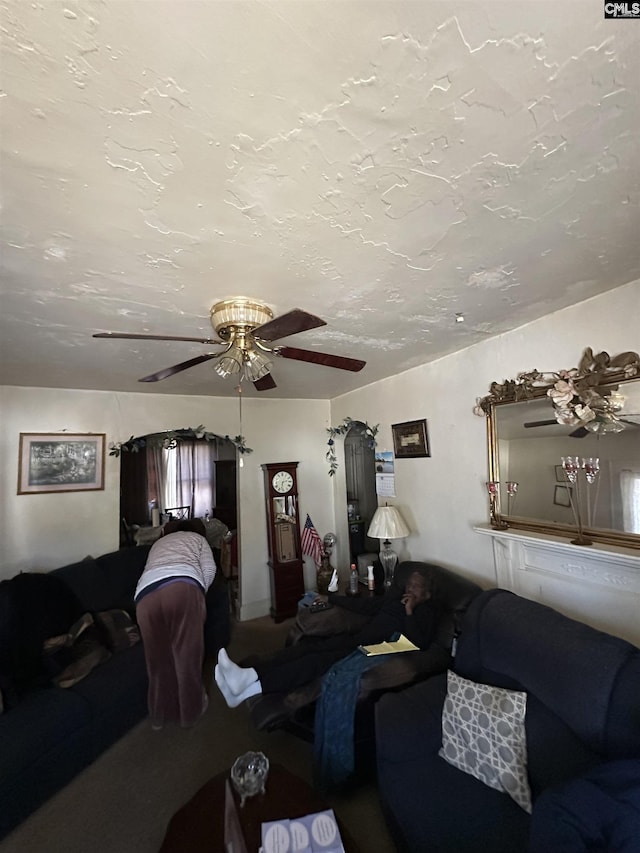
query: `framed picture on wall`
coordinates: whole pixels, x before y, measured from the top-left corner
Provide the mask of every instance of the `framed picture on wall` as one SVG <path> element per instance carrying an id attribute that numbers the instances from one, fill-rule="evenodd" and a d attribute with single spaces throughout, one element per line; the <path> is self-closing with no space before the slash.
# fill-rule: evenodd
<path id="1" fill-rule="evenodd" d="M 104 490 L 105 434 L 20 433 L 18 471 L 18 494 L 28 494 L 98 490 Z"/>
<path id="2" fill-rule="evenodd" d="M 394 453 L 396 458 L 412 458 L 429 457 L 430 455 L 426 418 L 392 425 L 392 429 L 394 448 Z"/>
<path id="3" fill-rule="evenodd" d="M 554 491 L 554 504 L 563 507 L 570 507 L 572 495 L 570 486 L 556 485 Z"/>
<path id="4" fill-rule="evenodd" d="M 566 485 L 567 480 L 564 469 L 562 465 L 555 465 L 555 476 L 556 482 L 561 483 L 565 483 Z"/>

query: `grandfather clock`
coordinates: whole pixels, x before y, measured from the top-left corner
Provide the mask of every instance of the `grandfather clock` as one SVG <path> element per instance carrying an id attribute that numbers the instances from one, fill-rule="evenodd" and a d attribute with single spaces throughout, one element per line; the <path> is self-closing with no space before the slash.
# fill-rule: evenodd
<path id="1" fill-rule="evenodd" d="M 271 614 L 275 621 L 279 622 L 296 614 L 299 600 L 304 595 L 303 561 L 301 550 L 301 540 L 298 501 L 297 472 L 298 462 L 263 464 L 268 536 L 268 563 L 270 570 L 271 602 Z"/>

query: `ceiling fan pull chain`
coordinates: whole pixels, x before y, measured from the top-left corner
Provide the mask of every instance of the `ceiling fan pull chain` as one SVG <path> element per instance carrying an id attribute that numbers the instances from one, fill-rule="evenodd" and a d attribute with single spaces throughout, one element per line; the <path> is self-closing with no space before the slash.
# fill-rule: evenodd
<path id="1" fill-rule="evenodd" d="M 242 413 L 242 376 L 240 382 L 237 387 L 238 394 L 239 400 L 239 434 L 241 437 L 244 436 L 243 430 Z M 244 460 L 243 455 L 244 454 L 240 453 L 239 464 L 238 462 L 240 468 L 244 467 Z"/>

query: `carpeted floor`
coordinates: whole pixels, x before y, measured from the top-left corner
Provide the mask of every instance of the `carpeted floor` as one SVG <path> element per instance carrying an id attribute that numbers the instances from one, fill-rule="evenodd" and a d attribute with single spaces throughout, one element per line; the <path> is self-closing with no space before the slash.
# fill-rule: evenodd
<path id="1" fill-rule="evenodd" d="M 311 745 L 285 732 L 262 733 L 254 729 L 244 708 L 228 709 L 211 678 L 209 708 L 203 719 L 191 730 L 169 727 L 159 732 L 152 732 L 147 720 L 140 723 L 0 843 L 1 853 L 157 853 L 170 818 L 209 778 L 230 767 L 237 756 L 250 749 L 261 749 L 269 758 L 311 782 Z M 376 784 L 373 778 L 353 791 L 328 796 L 328 800 L 358 845 L 361 853 L 392 853 L 395 849 L 386 830 L 379 806 Z M 275 624 L 270 617 L 235 624 L 229 653 L 236 661 L 252 653 L 266 654 L 282 646 L 291 623 Z"/>

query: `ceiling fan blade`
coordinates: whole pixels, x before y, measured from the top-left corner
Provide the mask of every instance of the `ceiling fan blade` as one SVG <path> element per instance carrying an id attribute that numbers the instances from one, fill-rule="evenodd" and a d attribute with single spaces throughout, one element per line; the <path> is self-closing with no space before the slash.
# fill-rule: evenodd
<path id="1" fill-rule="evenodd" d="M 253 336 L 265 341 L 272 341 L 304 331 L 326 325 L 324 320 L 301 309 L 296 308 L 256 328 L 252 332 Z"/>
<path id="2" fill-rule="evenodd" d="M 367 362 L 351 358 L 286 346 L 282 346 L 275 350 L 276 354 L 286 358 L 318 364 L 334 368 L 356 372 L 361 371 Z"/>
<path id="3" fill-rule="evenodd" d="M 155 382 L 169 377 L 177 373 L 197 365 L 214 358 L 218 357 L 218 353 L 211 353 L 199 356 L 189 360 L 172 366 L 137 380 L 140 382 Z"/>
<path id="4" fill-rule="evenodd" d="M 215 339 L 192 337 L 173 336 L 111 332 L 94 333 L 93 338 L 105 338 L 120 339 L 143 340 L 180 341 L 193 342 L 207 344 L 222 345 L 220 340 Z"/>
<path id="5" fill-rule="evenodd" d="M 271 374 L 270 373 L 259 379 L 254 381 L 253 384 L 257 391 L 263 391 L 272 389 L 277 387 L 276 383 Z"/>
<path id="6" fill-rule="evenodd" d="M 553 425 L 558 426 L 559 422 L 555 420 L 546 420 L 534 422 L 527 422 L 523 423 L 523 428 L 530 428 L 542 426 L 549 426 Z M 589 431 L 582 426 L 580 426 L 570 433 L 569 432 L 569 437 L 578 438 L 582 438 L 589 434 Z"/>
<path id="7" fill-rule="evenodd" d="M 580 426 L 570 433 L 569 432 L 569 437 L 576 438 L 583 438 L 590 434 L 588 430 L 584 426 Z"/>

